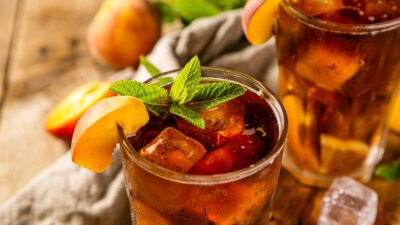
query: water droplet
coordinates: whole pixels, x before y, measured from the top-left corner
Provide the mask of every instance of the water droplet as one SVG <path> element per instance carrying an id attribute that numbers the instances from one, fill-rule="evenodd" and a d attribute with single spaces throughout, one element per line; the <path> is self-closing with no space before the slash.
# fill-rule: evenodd
<path id="1" fill-rule="evenodd" d="M 375 17 L 371 16 L 369 16 L 368 19 L 370 22 L 374 22 L 375 21 Z"/>

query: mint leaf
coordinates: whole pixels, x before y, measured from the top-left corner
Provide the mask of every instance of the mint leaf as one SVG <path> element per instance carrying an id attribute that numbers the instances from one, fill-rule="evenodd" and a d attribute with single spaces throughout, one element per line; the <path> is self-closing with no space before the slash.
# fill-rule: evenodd
<path id="1" fill-rule="evenodd" d="M 191 101 L 194 97 L 196 93 L 199 89 L 198 86 L 193 87 L 187 88 L 186 88 L 182 95 L 180 100 L 179 103 L 181 105 L 185 104 Z"/>
<path id="2" fill-rule="evenodd" d="M 142 55 L 140 55 L 140 62 L 153 77 L 157 75 L 161 74 L 160 70 L 156 67 L 149 61 L 148 62 L 147 58 Z M 175 80 L 174 79 L 169 77 L 166 77 L 162 78 L 158 78 L 157 81 L 151 84 L 152 85 L 156 86 L 161 87 L 169 83 L 171 83 Z"/>
<path id="3" fill-rule="evenodd" d="M 237 84 L 226 82 L 220 82 L 218 83 L 212 83 L 200 85 L 192 100 L 188 105 L 194 110 L 199 112 L 205 110 L 212 108 L 220 104 L 240 96 L 246 92 L 245 88 Z"/>
<path id="4" fill-rule="evenodd" d="M 168 107 L 169 102 L 168 93 L 164 88 L 159 87 L 151 85 L 147 85 L 143 83 L 137 81 L 129 80 L 121 80 L 116 82 L 109 88 L 113 91 L 118 94 L 127 96 L 131 96 L 135 97 L 139 99 L 145 103 L 150 105 L 162 107 Z"/>
<path id="5" fill-rule="evenodd" d="M 184 93 L 188 87 L 193 87 L 199 84 L 201 75 L 201 71 L 200 62 L 197 56 L 194 56 L 185 66 L 182 70 L 178 75 L 174 83 L 171 87 L 170 94 L 171 101 L 175 103 L 179 103 L 181 101 L 182 97 L 182 96 L 186 94 Z"/>
<path id="6" fill-rule="evenodd" d="M 205 123 L 203 119 L 201 118 L 199 114 L 183 105 L 172 104 L 170 107 L 170 113 L 171 113 L 183 119 L 189 123 L 202 129 L 205 129 Z"/>
<path id="7" fill-rule="evenodd" d="M 179 16 L 178 12 L 176 12 L 174 8 L 171 4 L 160 1 L 156 1 L 154 5 L 155 7 L 158 11 L 161 17 L 162 24 L 163 23 L 170 23 L 174 21 L 175 19 L 179 18 Z"/>
<path id="8" fill-rule="evenodd" d="M 211 3 L 205 0 L 171 0 L 171 4 L 174 9 L 185 21 L 189 23 L 198 18 L 211 16 L 216 15 L 221 12 L 221 10 Z"/>
<path id="9" fill-rule="evenodd" d="M 384 178 L 388 180 L 391 180 L 400 179 L 400 160 L 398 160 L 389 165 L 384 166 L 380 166 L 376 169 L 375 174 L 376 176 Z"/>
<path id="10" fill-rule="evenodd" d="M 148 111 L 149 110 L 151 112 L 155 115 L 162 118 L 166 118 L 166 117 L 168 114 L 169 108 L 167 107 L 151 105 L 151 104 L 144 103 Z"/>
<path id="11" fill-rule="evenodd" d="M 174 80 L 173 78 L 167 77 L 163 77 L 161 78 L 157 78 L 155 82 L 150 85 L 152 85 L 160 87 L 166 86 L 165 85 L 173 82 Z"/>
<path id="12" fill-rule="evenodd" d="M 156 67 L 142 55 L 140 55 L 140 62 L 146 69 L 151 75 L 151 76 L 155 76 L 161 73 L 160 70 L 159 71 L 157 67 Z"/>

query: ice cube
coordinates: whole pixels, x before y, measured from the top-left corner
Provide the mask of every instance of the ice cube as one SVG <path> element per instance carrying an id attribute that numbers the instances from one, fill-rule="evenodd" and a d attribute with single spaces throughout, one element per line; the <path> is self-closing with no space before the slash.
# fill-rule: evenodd
<path id="1" fill-rule="evenodd" d="M 353 44 L 338 38 L 336 39 L 333 38 L 325 41 L 316 41 L 303 49 L 300 49 L 298 55 L 298 61 L 295 67 L 296 73 L 302 77 L 312 82 L 316 85 L 329 91 L 334 91 L 340 88 L 348 80 L 353 77 L 364 63 L 364 55 L 354 49 Z"/>
<path id="2" fill-rule="evenodd" d="M 370 225 L 374 224 L 377 214 L 378 194 L 371 189 L 348 177 L 342 177 L 334 180 L 330 187 L 325 194 L 322 200 L 321 207 L 321 211 L 318 223 L 320 225 Z"/>
<path id="3" fill-rule="evenodd" d="M 265 147 L 264 143 L 258 136 L 254 135 L 238 135 L 233 137 L 227 142 L 223 145 L 211 151 L 190 170 L 190 173 L 197 174 L 216 174 L 229 172 L 241 169 L 246 167 L 257 162 L 260 158 L 259 156 Z"/>
<path id="4" fill-rule="evenodd" d="M 206 153 L 206 150 L 202 144 L 195 140 L 183 134 L 183 133 L 172 127 L 167 127 L 154 139 L 150 143 L 143 147 L 140 151 L 141 156 L 154 163 L 158 165 L 174 171 L 181 172 L 185 173 L 195 164 L 201 159 L 203 158 Z"/>
<path id="5" fill-rule="evenodd" d="M 204 159 L 200 160 L 197 164 L 195 164 L 189 172 L 189 173 L 194 174 L 198 174 L 207 175 L 224 173 L 232 171 L 233 165 L 234 160 L 235 162 L 235 156 L 233 152 L 229 149 L 222 146 L 212 151 L 205 156 Z"/>
<path id="6" fill-rule="evenodd" d="M 191 137 L 199 141 L 207 148 L 214 148 L 219 146 L 225 143 L 227 139 L 217 133 L 207 128 L 203 130 L 199 128 L 192 125 L 184 120 L 177 117 L 175 117 L 176 122 L 178 125 L 179 130 L 190 137 Z"/>
<path id="7" fill-rule="evenodd" d="M 221 104 L 215 107 L 201 112 L 200 115 L 205 121 L 206 128 L 210 130 L 215 131 L 219 134 L 225 137 L 231 137 L 241 133 L 244 129 L 244 117 L 245 107 L 243 103 L 235 99 L 226 102 Z"/>
<path id="8" fill-rule="evenodd" d="M 227 138 L 234 136 L 243 132 L 244 128 L 244 115 L 245 107 L 243 103 L 239 101 L 234 99 L 219 105 L 213 108 L 200 112 L 201 117 L 205 120 L 205 128 L 204 130 L 194 126 L 179 118 L 175 118 L 179 128 L 183 133 L 203 143 L 206 147 L 210 147 L 212 148 L 217 147 L 225 143 Z"/>
<path id="9" fill-rule="evenodd" d="M 129 138 L 131 142 L 131 143 L 135 149 L 141 149 L 141 148 L 149 143 L 167 127 L 174 126 L 175 122 L 173 118 L 167 117 L 165 120 L 160 117 L 150 114 L 150 119 L 148 123 L 143 127 L 138 130 L 135 136 Z"/>
<path id="10" fill-rule="evenodd" d="M 314 16 L 325 13 L 337 11 L 341 10 L 344 6 L 343 0 L 303 0 L 302 2 L 302 6 L 300 6 L 304 11 L 313 16 Z"/>

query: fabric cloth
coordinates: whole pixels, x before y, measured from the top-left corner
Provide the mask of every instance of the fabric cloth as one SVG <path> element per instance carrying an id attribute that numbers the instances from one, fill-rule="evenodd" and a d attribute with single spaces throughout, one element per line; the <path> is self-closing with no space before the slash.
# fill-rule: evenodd
<path id="1" fill-rule="evenodd" d="M 118 152 L 114 154 L 114 161 L 111 167 L 103 174 L 95 174 L 72 163 L 68 152 L 52 165 L 36 177 L 24 188 L 0 207 L 0 225 L 48 225 L 52 224 L 63 225 L 131 225 L 129 205 L 124 186 L 123 176 Z M 163 36 L 147 58 L 162 71 L 165 71 L 182 67 L 192 56 L 198 55 L 203 66 L 220 67 L 235 70 L 252 75 L 269 86 L 274 92 L 277 88 L 276 83 L 277 68 L 275 59 L 274 40 L 258 47 L 250 46 L 243 34 L 241 26 L 241 11 L 235 11 L 196 21 L 182 31 Z M 150 77 L 144 68 L 139 68 L 137 72 L 125 71 L 117 77 L 129 77 L 142 81 Z"/>

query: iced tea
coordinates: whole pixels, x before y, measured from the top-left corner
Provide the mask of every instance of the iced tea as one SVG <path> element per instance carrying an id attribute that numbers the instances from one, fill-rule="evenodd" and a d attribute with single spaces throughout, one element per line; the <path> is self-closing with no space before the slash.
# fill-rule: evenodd
<path id="1" fill-rule="evenodd" d="M 289 145 L 284 164 L 295 176 L 305 183 L 320 186 L 326 186 L 334 176 L 350 175 L 366 182 L 370 178 L 373 167 L 381 158 L 385 143 L 387 127 L 386 120 L 389 105 L 400 76 L 400 0 L 284 0 L 280 7 L 276 29 L 277 44 L 280 75 L 279 88 L 281 98 L 288 113 L 289 127 Z"/>
<path id="2" fill-rule="evenodd" d="M 162 118 L 152 115 L 148 124 L 139 130 L 135 136 L 128 139 L 121 135 L 122 158 L 127 190 L 135 225 L 200 225 L 204 224 L 227 225 L 263 225 L 268 223 L 271 206 L 279 174 L 283 149 L 285 145 L 286 131 L 285 113 L 279 102 L 266 88 L 254 79 L 239 73 L 223 70 L 202 68 L 202 83 L 226 81 L 235 82 L 247 88 L 247 93 L 200 113 L 206 125 L 204 130 L 190 124 L 178 117 L 172 115 Z M 161 76 L 174 77 L 176 71 Z M 152 79 L 147 82 L 152 83 L 156 79 Z"/>

